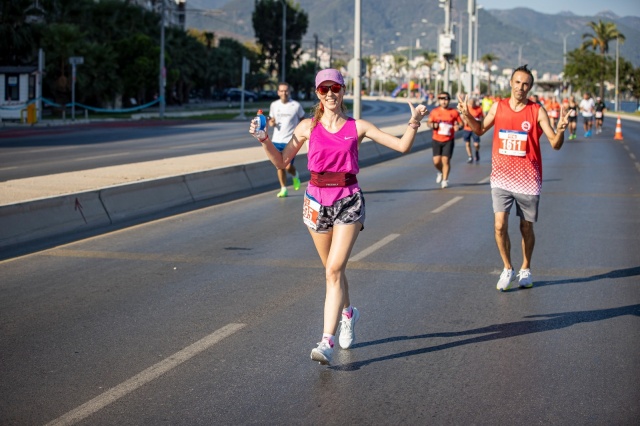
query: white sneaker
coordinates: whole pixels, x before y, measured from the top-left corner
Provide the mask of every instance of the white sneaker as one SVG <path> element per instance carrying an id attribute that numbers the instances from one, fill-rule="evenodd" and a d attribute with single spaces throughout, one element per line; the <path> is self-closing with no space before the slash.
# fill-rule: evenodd
<path id="1" fill-rule="evenodd" d="M 356 323 L 359 319 L 359 311 L 354 306 L 352 316 L 349 320 L 344 314 L 341 320 L 340 329 L 339 344 L 341 348 L 345 349 L 349 349 L 356 339 L 355 332 L 354 328 Z"/>
<path id="2" fill-rule="evenodd" d="M 443 189 L 448 187 L 449 186 L 448 181 L 449 180 L 442 180 L 441 184 L 441 188 Z"/>
<path id="3" fill-rule="evenodd" d="M 519 287 L 524 288 L 529 288 L 533 287 L 533 283 L 532 276 L 530 270 L 531 269 L 521 269 L 518 274 L 517 274 Z"/>
<path id="4" fill-rule="evenodd" d="M 443 173 L 437 173 L 436 183 L 441 183 L 443 175 L 441 174 Z"/>
<path id="5" fill-rule="evenodd" d="M 318 362 L 322 365 L 329 365 L 331 362 L 333 351 L 333 349 L 326 340 L 322 340 L 324 341 L 319 342 L 317 347 L 311 351 L 311 359 Z"/>
<path id="6" fill-rule="evenodd" d="M 514 268 L 508 269 L 504 268 L 499 280 L 497 284 L 497 289 L 501 291 L 505 291 L 510 289 L 511 283 L 515 280 L 516 276 Z"/>

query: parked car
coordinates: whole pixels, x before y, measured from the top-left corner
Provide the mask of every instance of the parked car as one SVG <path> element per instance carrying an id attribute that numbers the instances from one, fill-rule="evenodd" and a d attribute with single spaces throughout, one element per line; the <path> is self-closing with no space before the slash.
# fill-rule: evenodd
<path id="1" fill-rule="evenodd" d="M 278 93 L 274 90 L 263 90 L 259 92 L 260 98 L 260 99 L 267 100 L 274 100 L 279 99 Z"/>
<path id="2" fill-rule="evenodd" d="M 225 90 L 222 98 L 228 102 L 235 101 L 241 101 L 242 90 L 237 88 L 230 88 Z M 249 91 L 245 90 L 244 95 L 245 102 L 254 102 L 258 100 L 258 95 L 254 92 Z"/>

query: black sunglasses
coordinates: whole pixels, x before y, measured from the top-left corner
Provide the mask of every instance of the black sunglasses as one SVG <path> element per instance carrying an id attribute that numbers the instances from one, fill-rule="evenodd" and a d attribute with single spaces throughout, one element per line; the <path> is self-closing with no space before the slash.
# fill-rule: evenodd
<path id="1" fill-rule="evenodd" d="M 450 98 L 446 97 L 438 97 L 438 100 L 450 100 Z"/>
<path id="2" fill-rule="evenodd" d="M 325 95 L 330 91 L 336 94 L 339 93 L 343 86 L 340 84 L 336 83 L 329 86 L 318 86 L 317 90 L 319 94 Z"/>

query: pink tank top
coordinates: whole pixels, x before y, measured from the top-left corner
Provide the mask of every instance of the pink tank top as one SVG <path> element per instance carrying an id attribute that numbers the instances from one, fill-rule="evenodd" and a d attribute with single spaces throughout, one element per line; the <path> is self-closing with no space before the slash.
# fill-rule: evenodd
<path id="1" fill-rule="evenodd" d="M 355 119 L 349 117 L 340 130 L 335 133 L 328 132 L 320 121 L 311 132 L 308 150 L 308 169 L 313 172 L 340 172 L 356 174 L 359 172 L 358 159 L 358 136 Z M 309 184 L 306 192 L 319 203 L 325 206 L 331 206 L 338 200 L 355 193 L 360 190 L 358 183 L 345 187 L 319 187 Z"/>

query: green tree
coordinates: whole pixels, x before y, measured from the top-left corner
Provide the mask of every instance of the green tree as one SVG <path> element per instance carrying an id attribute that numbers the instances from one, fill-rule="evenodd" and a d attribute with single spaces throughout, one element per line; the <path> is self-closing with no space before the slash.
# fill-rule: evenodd
<path id="1" fill-rule="evenodd" d="M 220 89 L 231 87 L 240 87 L 242 76 L 241 77 L 242 57 L 246 57 L 250 60 L 252 72 L 258 72 L 258 66 L 257 55 L 252 51 L 234 39 L 221 38 L 217 49 L 213 50 L 209 63 L 212 73 L 215 77 L 215 86 Z M 246 86 L 251 87 L 251 83 Z"/>
<path id="2" fill-rule="evenodd" d="M 365 75 L 367 79 L 367 87 L 366 85 L 367 92 L 371 92 L 373 90 L 372 83 L 372 75 L 373 67 L 375 64 L 375 58 L 372 56 L 366 56 L 361 59 L 364 63 L 366 68 Z"/>
<path id="3" fill-rule="evenodd" d="M 580 49 L 575 49 L 567 54 L 567 63 L 565 69 L 565 80 L 573 86 L 577 90 L 595 93 L 596 89 L 596 85 L 600 78 L 601 59 L 597 54 L 588 50 Z"/>
<path id="4" fill-rule="evenodd" d="M 484 54 L 480 59 L 480 63 L 481 62 L 487 65 L 488 73 L 487 85 L 488 87 L 488 94 L 491 96 L 493 93 L 491 81 L 491 66 L 500 59 L 500 58 L 495 55 L 492 53 L 486 53 L 488 54 Z"/>
<path id="5" fill-rule="evenodd" d="M 29 0 L 5 0 L 0 3 L 0 43 L 0 63 L 5 64 L 28 64 L 33 58 L 35 54 L 36 38 L 33 28 L 27 21 L 29 18 L 34 19 L 42 18 L 43 11 L 35 7 L 33 1 Z"/>
<path id="6" fill-rule="evenodd" d="M 190 91 L 194 87 L 197 80 L 202 78 L 201 76 L 205 71 L 207 63 L 207 54 L 206 47 L 195 38 L 178 29 L 170 28 L 167 32 L 168 69 L 170 73 L 171 80 L 166 81 L 171 94 L 175 94 L 173 101 L 180 104 L 187 101 Z"/>
<path id="7" fill-rule="evenodd" d="M 426 89 L 431 90 L 431 81 L 432 67 L 436 62 L 438 58 L 438 53 L 431 51 L 425 51 L 423 54 L 424 60 L 418 64 L 419 68 L 423 66 L 428 68 L 426 85 Z"/>
<path id="8" fill-rule="evenodd" d="M 393 60 L 391 66 L 391 70 L 393 75 L 396 79 L 399 86 L 402 82 L 401 80 L 401 76 L 403 68 L 408 64 L 408 60 L 406 56 L 397 53 L 393 53 Z"/>
<path id="9" fill-rule="evenodd" d="M 138 33 L 127 38 L 120 40 L 115 46 L 118 53 L 118 66 L 120 77 L 122 80 L 122 88 L 125 99 L 135 98 L 138 103 L 143 103 L 158 92 L 159 52 L 160 47 L 157 42 L 150 37 L 144 34 Z"/>
<path id="10" fill-rule="evenodd" d="M 286 10 L 285 71 L 287 76 L 291 68 L 291 64 L 298 60 L 301 54 L 302 39 L 308 29 L 308 16 L 298 5 L 294 5 L 290 0 L 256 0 L 252 19 L 254 31 L 259 44 L 261 57 L 266 63 L 268 73 L 273 74 L 277 69 L 281 75 L 282 59 L 282 39 L 283 5 Z"/>
<path id="11" fill-rule="evenodd" d="M 308 61 L 298 67 L 291 70 L 290 74 L 288 74 L 287 81 L 291 84 L 294 93 L 303 92 L 305 99 L 309 99 L 316 100 L 314 91 L 315 87 L 315 61 Z"/>
<path id="12" fill-rule="evenodd" d="M 44 83 L 54 98 L 55 102 L 62 104 L 68 103 L 71 99 L 71 66 L 68 59 L 73 56 L 83 56 L 83 52 L 88 51 L 85 39 L 85 33 L 80 30 L 78 26 L 71 24 L 52 24 L 47 26 L 43 33 L 43 48 L 47 55 L 46 64 L 46 75 Z M 81 101 L 83 91 L 80 84 L 76 86 L 79 96 L 77 101 Z M 81 79 L 80 82 L 85 81 Z"/>
<path id="13" fill-rule="evenodd" d="M 640 104 L 640 67 L 632 69 L 634 70 L 629 74 L 629 82 L 628 88 L 631 95 L 637 100 L 638 104 Z M 638 108 L 635 109 L 638 110 Z"/>
<path id="14" fill-rule="evenodd" d="M 599 91 L 600 96 L 604 98 L 604 82 L 606 77 L 607 55 L 609 48 L 609 42 L 613 40 L 617 40 L 620 42 L 624 42 L 625 36 L 619 32 L 615 23 L 599 21 L 598 23 L 592 21 L 587 25 L 592 29 L 593 33 L 586 33 L 582 36 L 584 41 L 582 47 L 584 49 L 591 48 L 600 52 L 601 58 L 600 67 L 599 65 L 600 73 L 598 80 L 600 84 Z"/>
<path id="15" fill-rule="evenodd" d="M 93 42 L 87 44 L 84 54 L 84 64 L 79 67 L 78 78 L 78 82 L 81 89 L 77 92 L 81 95 L 82 102 L 88 105 L 104 107 L 108 106 L 115 107 L 113 102 L 122 91 L 122 80 L 119 75 L 117 61 L 118 55 L 112 44 L 105 44 Z"/>

